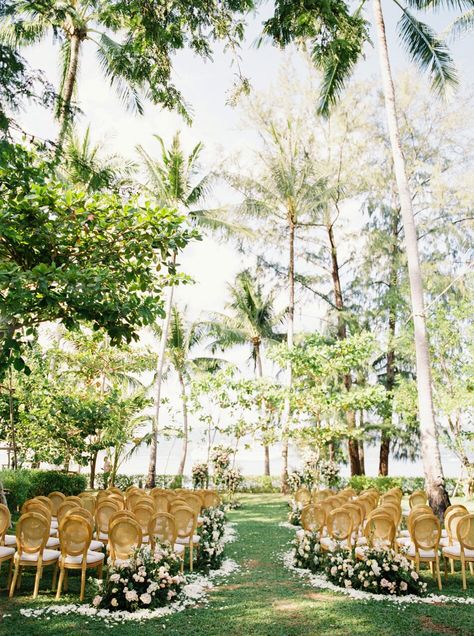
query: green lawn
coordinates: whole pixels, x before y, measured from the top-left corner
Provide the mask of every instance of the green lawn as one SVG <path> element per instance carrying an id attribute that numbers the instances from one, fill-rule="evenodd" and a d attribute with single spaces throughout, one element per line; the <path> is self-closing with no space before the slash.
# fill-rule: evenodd
<path id="1" fill-rule="evenodd" d="M 162 632 L 170 636 L 218 636 L 230 634 L 234 636 L 318 636 L 327 634 L 333 636 L 392 636 L 411 635 L 424 636 L 440 634 L 474 635 L 474 608 L 448 604 L 435 606 L 424 605 L 396 607 L 388 602 L 366 602 L 350 600 L 340 595 L 318 591 L 304 584 L 303 580 L 287 572 L 280 563 L 279 556 L 294 534 L 289 529 L 279 527 L 278 523 L 286 518 L 287 507 L 283 497 L 276 495 L 248 495 L 240 497 L 243 507 L 231 513 L 229 518 L 237 524 L 239 540 L 227 546 L 227 554 L 239 562 L 242 571 L 233 574 L 211 593 L 209 606 L 190 609 L 165 619 L 113 626 L 113 634 L 119 636 L 143 636 Z M 73 616 L 32 619 L 21 617 L 18 610 L 22 607 L 31 607 L 32 576 L 25 576 L 21 592 L 10 602 L 3 591 L 0 597 L 0 634 L 11 636 L 41 636 L 66 634 L 69 630 L 76 636 L 101 633 L 105 630 L 102 622 Z M 49 575 L 43 579 L 39 603 L 54 602 L 51 593 L 47 590 Z M 457 575 L 443 592 L 461 596 L 460 581 Z M 71 576 L 70 583 L 71 591 L 77 589 L 77 581 Z M 77 602 L 77 596 L 70 594 L 63 601 Z M 474 594 L 474 576 L 469 581 L 471 594 Z M 436 590 L 430 582 L 430 590 Z M 5 576 L 1 583 L 5 587 Z"/>

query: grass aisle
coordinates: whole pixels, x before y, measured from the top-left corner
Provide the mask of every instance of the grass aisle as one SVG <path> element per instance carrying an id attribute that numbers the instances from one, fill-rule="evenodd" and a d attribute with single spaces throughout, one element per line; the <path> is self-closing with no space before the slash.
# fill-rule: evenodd
<path id="1" fill-rule="evenodd" d="M 241 497 L 243 508 L 230 514 L 230 520 L 237 523 L 238 540 L 227 547 L 227 555 L 237 561 L 242 568 L 213 590 L 208 607 L 198 607 L 172 616 L 165 620 L 148 621 L 141 624 L 129 623 L 112 627 L 114 636 L 141 636 L 164 633 L 168 636 L 283 636 L 397 636 L 449 634 L 464 636 L 474 634 L 474 607 L 441 605 L 437 606 L 405 606 L 401 609 L 385 602 L 371 602 L 353 601 L 338 595 L 319 591 L 305 585 L 302 580 L 286 571 L 278 558 L 294 535 L 290 530 L 277 525 L 286 518 L 287 508 L 282 497 L 274 495 L 251 495 Z M 0 623 L 0 634 L 11 636 L 30 634 L 40 636 L 65 634 L 70 631 L 77 635 L 105 633 L 103 624 L 74 616 L 45 619 L 28 619 L 18 616 L 19 607 L 31 606 L 29 598 L 19 596 L 12 605 L 2 591 L 0 611 L 14 616 Z M 70 596 L 69 602 L 78 599 Z"/>

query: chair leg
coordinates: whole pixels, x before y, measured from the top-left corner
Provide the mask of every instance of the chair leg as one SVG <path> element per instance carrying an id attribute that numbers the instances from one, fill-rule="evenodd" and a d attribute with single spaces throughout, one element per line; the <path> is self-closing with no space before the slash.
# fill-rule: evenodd
<path id="1" fill-rule="evenodd" d="M 7 590 L 9 589 L 11 584 L 13 571 L 13 557 L 12 557 L 9 562 L 9 568 L 7 582 Z"/>
<path id="2" fill-rule="evenodd" d="M 454 559 L 450 559 L 451 574 L 453 575 L 455 574 L 455 570 Z"/>
<path id="3" fill-rule="evenodd" d="M 190 570 L 192 573 L 193 569 L 193 545 L 191 541 L 190 540 L 189 549 L 189 556 Z"/>
<path id="4" fill-rule="evenodd" d="M 18 564 L 16 564 L 14 572 L 13 578 L 10 585 L 9 596 L 11 598 L 13 597 L 19 575 L 20 567 Z"/>
<path id="5" fill-rule="evenodd" d="M 474 575 L 474 562 L 470 561 L 469 564 L 470 574 L 473 575 Z"/>
<path id="6" fill-rule="evenodd" d="M 67 592 L 69 588 L 68 587 L 68 571 L 69 570 L 65 569 L 64 582 L 63 584 L 64 590 L 65 591 Z"/>
<path id="7" fill-rule="evenodd" d="M 439 590 L 442 590 L 442 586 L 440 570 L 440 566 L 439 559 L 438 555 L 436 555 L 436 560 L 434 566 L 434 567 L 436 571 L 436 576 Z"/>
<path id="8" fill-rule="evenodd" d="M 97 578 L 99 579 L 103 579 L 103 565 L 101 561 L 97 569 Z"/>
<path id="9" fill-rule="evenodd" d="M 56 600 L 60 599 L 64 579 L 65 575 L 65 568 L 61 566 L 60 570 L 59 579 L 57 587 L 56 596 Z"/>
<path id="10" fill-rule="evenodd" d="M 467 590 L 466 571 L 466 566 L 464 556 L 462 552 L 461 554 L 461 562 L 462 582 L 462 586 L 463 590 Z"/>
<path id="11" fill-rule="evenodd" d="M 20 566 L 19 571 L 18 579 L 17 584 L 17 588 L 15 589 L 19 590 L 20 589 L 22 580 L 23 566 Z"/>
<path id="12" fill-rule="evenodd" d="M 446 557 L 444 557 L 444 573 L 445 581 L 449 580 L 448 579 L 448 565 Z"/>
<path id="13" fill-rule="evenodd" d="M 39 589 L 40 580 L 42 576 L 42 567 L 38 566 L 36 569 L 35 583 L 34 584 L 33 599 L 36 599 Z"/>
<path id="14" fill-rule="evenodd" d="M 86 569 L 84 566 L 81 570 L 81 578 L 80 597 L 80 601 L 84 600 L 85 591 L 86 579 Z"/>
<path id="15" fill-rule="evenodd" d="M 56 561 L 54 568 L 52 580 L 52 591 L 54 592 L 56 588 L 57 582 L 58 567 L 58 563 Z"/>

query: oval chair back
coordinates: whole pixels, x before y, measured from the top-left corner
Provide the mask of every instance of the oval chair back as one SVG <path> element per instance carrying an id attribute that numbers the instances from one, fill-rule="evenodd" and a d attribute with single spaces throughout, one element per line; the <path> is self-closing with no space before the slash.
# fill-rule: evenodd
<path id="1" fill-rule="evenodd" d="M 132 491 L 127 494 L 125 507 L 129 510 L 133 510 L 134 505 L 141 499 L 144 497 L 144 493 L 140 491 L 136 490 Z"/>
<path id="2" fill-rule="evenodd" d="M 193 509 L 196 515 L 200 514 L 202 506 L 202 499 L 198 495 L 191 493 L 183 495 L 186 505 Z"/>
<path id="3" fill-rule="evenodd" d="M 93 515 L 95 514 L 96 504 L 96 498 L 92 495 L 90 495 L 86 493 L 84 493 L 79 496 L 79 497 L 81 501 L 81 506 Z"/>
<path id="4" fill-rule="evenodd" d="M 203 500 L 203 504 L 204 508 L 211 508 L 218 507 L 222 501 L 217 493 L 212 491 L 209 491 L 204 493 Z"/>
<path id="5" fill-rule="evenodd" d="M 49 497 L 43 496 L 38 496 L 34 497 L 34 500 L 41 501 L 49 510 L 51 514 L 52 511 L 52 503 Z"/>
<path id="6" fill-rule="evenodd" d="M 27 512 L 20 517 L 16 527 L 16 535 L 19 559 L 23 553 L 29 554 L 42 553 L 45 548 L 46 543 L 49 537 L 50 524 L 43 514 L 36 512 Z"/>
<path id="7" fill-rule="evenodd" d="M 190 507 L 187 504 L 186 500 L 185 500 L 181 498 L 177 498 L 170 502 L 169 507 L 169 512 L 174 515 L 174 510 L 181 507 L 186 507 L 186 508 Z"/>
<path id="8" fill-rule="evenodd" d="M 0 545 L 4 545 L 4 538 L 7 531 L 10 527 L 11 523 L 11 515 L 8 507 L 4 504 L 0 504 Z"/>
<path id="9" fill-rule="evenodd" d="M 324 509 L 322 506 L 315 504 L 309 504 L 302 509 L 301 514 L 301 525 L 304 530 L 314 533 L 321 533 L 326 523 L 326 514 Z"/>
<path id="10" fill-rule="evenodd" d="M 54 491 L 50 493 L 49 492 L 48 498 L 49 498 L 51 502 L 52 508 L 51 512 L 53 517 L 57 517 L 57 510 L 61 504 L 62 503 L 64 502 L 65 498 L 66 498 L 64 494 L 58 491 Z"/>
<path id="11" fill-rule="evenodd" d="M 375 509 L 375 511 L 380 509 L 388 512 L 392 517 L 394 522 L 397 529 L 401 521 L 402 511 L 398 503 L 390 502 L 386 502 L 381 506 Z"/>
<path id="12" fill-rule="evenodd" d="M 422 551 L 438 550 L 441 533 L 441 529 L 439 519 L 433 514 L 418 515 L 413 521 L 412 526 L 412 537 L 416 552 Z"/>
<path id="13" fill-rule="evenodd" d="M 349 547 L 351 544 L 352 526 L 353 527 L 352 517 L 349 511 L 342 508 L 337 508 L 331 511 L 327 519 L 327 527 L 330 537 L 338 543 L 346 542 Z"/>
<path id="14" fill-rule="evenodd" d="M 129 559 L 136 548 L 140 547 L 142 540 L 142 531 L 138 522 L 131 518 L 123 518 L 115 522 L 110 529 L 109 538 L 110 556 L 113 562 L 117 560 L 125 560 Z"/>
<path id="15" fill-rule="evenodd" d="M 349 511 L 351 515 L 353 524 L 353 533 L 357 533 L 363 522 L 364 517 L 361 506 L 360 506 L 355 503 L 349 502 L 344 504 L 343 508 Z"/>
<path id="16" fill-rule="evenodd" d="M 471 513 L 466 515 L 458 522 L 456 532 L 457 539 L 462 549 L 465 550 L 474 551 L 474 514 Z M 474 560 L 474 555 L 471 556 L 471 560 Z"/>
<path id="17" fill-rule="evenodd" d="M 191 540 L 195 532 L 197 519 L 193 510 L 186 506 L 179 506 L 174 509 L 172 514 L 175 520 L 177 534 L 177 538 L 183 539 L 187 537 Z"/>
<path id="18" fill-rule="evenodd" d="M 118 495 L 118 496 L 123 498 L 123 492 L 117 487 L 113 486 L 106 488 L 106 491 L 112 494 Z"/>
<path id="19" fill-rule="evenodd" d="M 303 487 L 304 488 L 300 488 L 295 492 L 294 497 L 295 502 L 299 508 L 301 508 L 311 503 L 311 494 L 308 489 Z"/>
<path id="20" fill-rule="evenodd" d="M 50 509 L 45 506 L 42 501 L 34 499 L 26 502 L 25 503 L 22 508 L 22 514 L 29 512 L 34 512 L 43 516 L 47 520 L 49 527 L 51 524 L 51 514 Z"/>
<path id="21" fill-rule="evenodd" d="M 426 493 L 423 491 L 415 491 L 410 495 L 409 499 L 409 503 L 410 509 L 412 509 L 420 505 L 426 505 L 428 499 Z"/>
<path id="22" fill-rule="evenodd" d="M 464 517 L 470 513 L 460 510 L 454 512 L 449 516 L 448 521 L 446 528 L 450 545 L 452 545 L 458 542 L 457 535 L 457 531 L 459 524 Z"/>
<path id="23" fill-rule="evenodd" d="M 86 522 L 90 525 L 93 530 L 94 526 L 94 518 L 92 514 L 86 509 L 82 507 L 78 507 L 71 509 L 63 516 L 63 520 L 70 517 L 72 515 L 80 517 L 86 520 Z"/>
<path id="24" fill-rule="evenodd" d="M 71 510 L 83 507 L 74 500 L 70 500 L 68 501 L 64 501 L 59 507 L 57 511 L 58 526 L 60 526 L 62 520 L 67 513 Z"/>
<path id="25" fill-rule="evenodd" d="M 407 526 L 410 536 L 412 536 L 413 523 L 419 516 L 428 515 L 433 515 L 433 511 L 429 508 L 422 506 L 412 509 L 407 518 Z"/>
<path id="26" fill-rule="evenodd" d="M 59 535 L 61 550 L 61 554 L 64 559 L 68 556 L 76 557 L 82 555 L 85 560 L 92 538 L 92 526 L 87 518 L 80 514 L 76 514 L 74 510 L 70 510 L 64 517 L 59 527 Z"/>
<path id="27" fill-rule="evenodd" d="M 155 513 L 154 507 L 150 506 L 147 502 L 145 503 L 138 503 L 134 508 L 133 512 L 141 528 L 143 537 L 148 536 L 148 528 L 151 520 Z"/>
<path id="28" fill-rule="evenodd" d="M 158 512 L 165 512 L 167 513 L 169 509 L 169 503 L 168 499 L 165 494 L 161 493 L 154 493 L 153 498 L 155 506 L 155 511 Z"/>
<path id="29" fill-rule="evenodd" d="M 100 541 L 102 535 L 107 535 L 109 528 L 109 521 L 112 516 L 119 511 L 119 506 L 115 501 L 107 500 L 102 500 L 97 506 L 95 516 L 97 537 Z"/>
<path id="30" fill-rule="evenodd" d="M 176 542 L 177 534 L 175 519 L 171 514 L 164 512 L 158 512 L 151 517 L 148 529 L 149 540 L 151 548 L 154 550 L 156 543 L 162 544 L 167 543 L 173 548 Z"/>
<path id="31" fill-rule="evenodd" d="M 81 498 L 77 496 L 67 496 L 66 498 L 65 496 L 64 502 L 74 502 L 78 504 L 80 506 L 82 506 Z"/>
<path id="32" fill-rule="evenodd" d="M 377 548 L 389 547 L 393 548 L 396 534 L 396 525 L 392 516 L 392 515 L 386 512 L 375 510 L 368 518 L 364 530 L 364 535 L 366 538 L 369 546 Z"/>
<path id="33" fill-rule="evenodd" d="M 457 505 L 453 505 L 446 509 L 444 517 L 444 523 L 450 542 L 456 541 L 456 537 L 455 532 L 451 537 L 449 526 L 450 528 L 451 517 L 460 515 L 458 513 L 464 514 L 468 514 L 468 509 L 464 506 L 459 504 Z"/>

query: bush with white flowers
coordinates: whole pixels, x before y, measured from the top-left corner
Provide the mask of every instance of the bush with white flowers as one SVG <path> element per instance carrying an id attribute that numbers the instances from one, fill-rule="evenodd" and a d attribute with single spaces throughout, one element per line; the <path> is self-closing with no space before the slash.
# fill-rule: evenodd
<path id="1" fill-rule="evenodd" d="M 201 516 L 203 521 L 199 529 L 200 541 L 197 562 L 197 567 L 202 570 L 206 571 L 218 569 L 221 565 L 224 557 L 224 537 L 226 521 L 225 511 L 221 508 L 208 508 L 203 511 Z"/>
<path id="2" fill-rule="evenodd" d="M 325 565 L 325 559 L 321 548 L 319 534 L 306 531 L 296 536 L 293 542 L 293 560 L 295 567 L 309 570 L 314 573 L 322 571 Z"/>
<path id="3" fill-rule="evenodd" d="M 198 463 L 193 466 L 192 471 L 192 478 L 193 488 L 198 489 L 203 489 L 208 487 L 209 481 L 209 469 L 208 464 L 204 463 Z"/>
<path id="4" fill-rule="evenodd" d="M 149 546 L 143 546 L 135 550 L 131 558 L 125 561 L 118 560 L 113 563 L 109 560 L 107 576 L 93 600 L 93 606 L 113 611 L 123 611 L 134 612 L 140 609 L 152 609 L 165 606 L 176 600 L 185 582 L 185 578 L 180 572 L 180 559 L 173 551 L 169 544 L 158 544 L 153 552 Z"/>
<path id="5" fill-rule="evenodd" d="M 288 519 L 289 523 L 295 526 L 299 526 L 301 522 L 301 506 L 300 506 L 295 502 L 291 501 L 290 504 L 290 510 L 288 514 Z"/>
<path id="6" fill-rule="evenodd" d="M 357 589 L 377 594 L 399 596 L 411 595 L 422 596 L 426 594 L 426 583 L 422 582 L 412 563 L 402 554 L 398 553 L 391 549 L 380 549 L 373 548 L 365 550 L 364 560 L 358 560 L 352 551 L 342 549 L 328 555 L 326 574 L 331 582 L 341 587 Z"/>
<path id="7" fill-rule="evenodd" d="M 229 467 L 233 449 L 222 445 L 217 445 L 211 450 L 210 459 L 213 466 L 213 470 L 214 482 L 216 486 L 221 483 L 225 472 Z"/>

